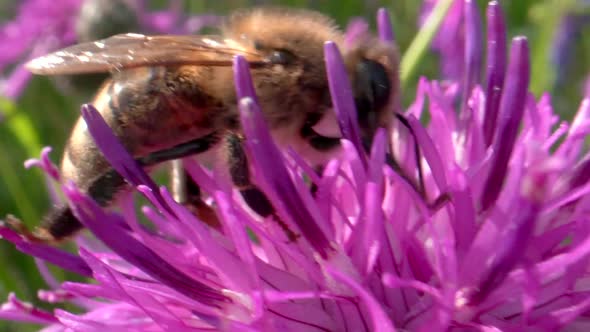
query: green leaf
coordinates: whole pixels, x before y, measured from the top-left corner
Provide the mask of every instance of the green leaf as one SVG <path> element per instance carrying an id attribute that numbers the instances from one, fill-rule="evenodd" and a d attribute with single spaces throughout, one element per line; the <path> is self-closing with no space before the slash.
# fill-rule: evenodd
<path id="1" fill-rule="evenodd" d="M 19 112 L 14 104 L 10 101 L 4 98 L 0 98 L 0 112 L 5 120 L 2 125 L 12 134 L 25 149 L 28 155 L 38 155 L 41 149 L 41 145 L 35 129 L 27 115 L 23 112 Z M 4 153 L 4 155 L 0 160 L 0 177 L 3 181 L 16 205 L 20 217 L 26 220 L 38 220 L 39 218 L 35 204 L 30 200 L 30 196 L 26 191 L 22 179 L 14 168 L 13 162 L 7 158 L 11 153 Z M 3 146 L 1 150 L 6 150 L 7 146 Z M 6 145 L 6 142 L 1 143 Z"/>
<path id="2" fill-rule="evenodd" d="M 23 112 L 18 111 L 16 105 L 9 100 L 5 98 L 0 97 L 0 112 L 5 120 L 4 126 L 9 129 L 22 145 L 30 156 L 38 155 L 42 147 L 36 130 L 28 115 Z"/>

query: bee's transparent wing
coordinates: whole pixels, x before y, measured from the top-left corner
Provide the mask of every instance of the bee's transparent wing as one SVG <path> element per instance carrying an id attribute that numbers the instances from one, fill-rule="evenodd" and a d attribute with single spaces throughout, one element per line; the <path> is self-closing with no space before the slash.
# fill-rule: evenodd
<path id="1" fill-rule="evenodd" d="M 121 71 L 125 69 L 149 66 L 167 66 L 184 65 L 207 66 L 231 66 L 233 56 L 242 54 L 251 64 L 262 64 L 266 63 L 265 59 L 251 48 L 247 48 L 244 44 L 219 36 L 194 35 L 176 36 L 172 35 L 148 36 L 137 34 L 121 34 L 102 40 L 75 45 L 32 60 L 26 64 L 27 69 L 36 74 L 47 75 L 58 75 Z"/>

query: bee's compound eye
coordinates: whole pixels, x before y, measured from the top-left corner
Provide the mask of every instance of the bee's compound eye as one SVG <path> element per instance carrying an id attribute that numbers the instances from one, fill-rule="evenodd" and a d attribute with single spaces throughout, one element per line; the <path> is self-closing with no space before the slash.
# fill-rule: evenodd
<path id="1" fill-rule="evenodd" d="M 384 105 L 387 101 L 389 97 L 391 87 L 390 86 L 390 82 L 387 71 L 383 65 L 378 62 L 371 60 L 363 60 L 358 63 L 356 68 L 357 82 L 356 91 L 358 95 L 371 101 L 371 108 L 378 108 Z"/>
<path id="2" fill-rule="evenodd" d="M 269 59 L 272 64 L 283 65 L 287 65 L 293 62 L 294 58 L 294 56 L 291 52 L 284 50 L 273 50 L 270 54 Z"/>
<path id="3" fill-rule="evenodd" d="M 356 78 L 354 86 L 355 94 L 355 101 L 360 122 L 366 121 L 369 114 L 376 111 L 387 103 L 390 95 L 391 85 L 387 71 L 383 65 L 376 61 L 364 59 L 356 65 Z"/>

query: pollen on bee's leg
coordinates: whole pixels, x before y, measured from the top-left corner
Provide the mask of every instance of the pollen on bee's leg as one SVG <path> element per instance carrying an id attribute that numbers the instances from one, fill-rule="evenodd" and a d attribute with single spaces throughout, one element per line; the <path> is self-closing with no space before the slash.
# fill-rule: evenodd
<path id="1" fill-rule="evenodd" d="M 40 227 L 36 228 L 32 233 L 25 224 L 18 218 L 12 215 L 7 215 L 5 220 L 8 225 L 28 241 L 32 243 L 37 243 L 51 245 L 55 245 L 60 243 L 60 241 L 51 235 L 47 229 Z"/>
<path id="2" fill-rule="evenodd" d="M 214 228 L 218 230 L 222 230 L 221 223 L 214 209 L 199 198 L 198 200 L 194 201 L 187 201 L 182 204 L 194 215 L 200 220 L 209 226 Z"/>
<path id="3" fill-rule="evenodd" d="M 171 186 L 174 199 L 180 204 L 184 206 L 195 216 L 209 226 L 219 230 L 221 230 L 221 224 L 214 209 L 203 201 L 200 188 L 187 174 L 185 170 L 181 159 L 171 161 Z"/>
<path id="4" fill-rule="evenodd" d="M 83 225 L 73 213 L 72 209 L 67 204 L 63 204 L 54 208 L 45 216 L 41 226 L 34 230 L 34 234 L 41 239 L 47 239 L 52 243 L 59 243 L 71 238 L 83 229 Z"/>

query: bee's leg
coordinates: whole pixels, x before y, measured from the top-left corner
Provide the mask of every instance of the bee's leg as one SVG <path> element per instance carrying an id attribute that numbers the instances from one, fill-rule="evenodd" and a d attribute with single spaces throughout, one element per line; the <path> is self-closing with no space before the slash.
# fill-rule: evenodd
<path id="1" fill-rule="evenodd" d="M 143 167 L 151 166 L 165 162 L 190 156 L 199 154 L 207 151 L 219 142 L 220 137 L 216 131 L 208 135 L 183 143 L 179 144 L 170 148 L 154 152 L 144 157 L 138 158 L 137 160 Z"/>
<path id="2" fill-rule="evenodd" d="M 277 214 L 276 211 L 267 197 L 260 189 L 251 182 L 248 162 L 247 157 L 243 148 L 243 138 L 231 132 L 226 139 L 229 169 L 230 176 L 233 183 L 240 191 L 240 193 L 246 203 L 256 213 L 265 218 L 271 216 L 279 225 L 283 230 L 290 241 L 295 241 L 299 236 L 292 231 Z"/>
<path id="3" fill-rule="evenodd" d="M 32 232 L 28 231 L 23 224 L 12 219 L 12 226 L 31 241 L 46 243 L 58 243 L 72 236 L 79 231 L 84 228 L 80 221 L 76 218 L 67 204 L 63 204 L 52 209 L 46 216 L 39 227 Z M 144 157 L 137 159 L 138 163 L 144 167 L 153 166 L 160 163 L 201 153 L 207 151 L 219 141 L 219 137 L 216 132 L 208 135 L 170 148 L 155 152 Z M 117 194 L 126 189 L 128 185 L 124 178 L 117 172 L 113 169 L 110 169 L 88 182 L 85 192 L 99 204 L 104 207 L 109 206 L 112 202 Z"/>
<path id="4" fill-rule="evenodd" d="M 317 193 L 318 189 L 318 185 L 314 182 L 312 182 L 310 189 L 311 193 L 315 198 Z M 321 177 L 323 173 L 324 170 L 324 166 L 322 165 L 318 166 L 317 165 L 314 169 L 315 173 L 319 175 Z"/>
<path id="5" fill-rule="evenodd" d="M 328 137 L 322 136 L 312 131 L 310 135 L 304 136 L 308 141 L 309 145 L 313 148 L 318 151 L 324 152 L 328 152 L 334 149 L 340 145 L 340 138 Z M 314 167 L 315 173 L 321 176 L 325 167 L 322 165 Z M 318 190 L 318 187 L 316 183 L 312 183 L 310 190 L 314 198 Z"/>
<path id="6" fill-rule="evenodd" d="M 15 218 L 7 218 L 8 223 L 16 230 L 32 242 L 37 242 L 49 244 L 57 244 L 69 238 L 85 227 L 82 224 L 74 215 L 69 205 L 64 203 L 53 208 L 50 211 L 43 219 L 40 226 L 33 231 L 29 231 L 24 224 Z M 111 202 L 115 194 L 121 190 L 126 184 L 125 180 L 114 170 L 110 169 L 90 182 L 87 192 L 99 205 L 104 206 Z"/>
<path id="7" fill-rule="evenodd" d="M 52 235 L 50 229 L 44 226 L 38 227 L 33 231 L 30 231 L 28 227 L 19 219 L 12 215 L 7 215 L 5 219 L 6 223 L 13 229 L 26 238 L 30 242 L 57 245 L 69 235 L 62 237 Z M 70 222 L 64 222 L 61 230 L 55 230 L 56 235 L 61 231 L 73 234 L 83 228 L 80 222 L 73 216 L 69 207 L 65 206 L 54 207 L 45 218 L 48 220 L 52 218 L 63 220 L 70 220 Z"/>
<path id="8" fill-rule="evenodd" d="M 189 177 L 185 170 L 181 159 L 172 160 L 171 167 L 171 186 L 173 198 L 179 203 L 183 205 L 191 211 L 196 216 L 201 220 L 210 226 L 219 229 L 221 225 L 214 210 L 202 200 L 200 187 Z"/>
<path id="9" fill-rule="evenodd" d="M 394 170 L 398 174 L 424 199 L 430 209 L 435 211 L 439 209 L 444 205 L 451 200 L 450 194 L 446 192 L 441 194 L 435 199 L 433 201 L 429 201 L 426 191 L 423 172 L 424 174 L 421 158 L 420 148 L 418 143 L 417 136 L 407 120 L 402 114 L 396 113 L 396 117 L 404 127 L 406 127 L 413 138 L 414 144 L 414 157 L 416 161 L 418 174 L 418 184 L 413 180 L 395 159 L 392 154 L 387 154 L 387 162 Z"/>
<path id="10" fill-rule="evenodd" d="M 396 113 L 396 117 L 404 127 L 406 127 L 413 138 L 414 144 L 414 157 L 416 161 L 417 168 L 418 174 L 418 191 L 422 196 L 426 198 L 425 187 L 423 172 L 423 168 L 421 160 L 421 155 L 419 146 L 416 135 L 414 131 L 410 125 L 408 121 L 402 114 Z M 398 166 L 401 171 L 401 166 L 400 168 L 398 164 Z"/>
<path id="11" fill-rule="evenodd" d="M 323 136 L 317 133 L 312 127 L 319 122 L 321 117 L 314 113 L 309 114 L 305 124 L 300 131 L 301 138 L 307 141 L 310 146 L 314 149 L 321 152 L 328 152 L 334 149 L 340 145 L 340 138 Z M 323 172 L 324 166 L 320 165 L 314 168 L 314 170 L 317 174 L 321 176 Z M 318 188 L 316 183 L 312 183 L 310 190 L 314 197 L 317 192 Z"/>
<path id="12" fill-rule="evenodd" d="M 180 158 L 175 160 L 171 161 L 170 168 L 170 186 L 173 198 L 177 202 L 181 204 L 185 204 L 188 200 L 187 185 L 187 175 L 184 169 L 183 162 Z M 200 189 L 198 194 L 200 195 Z"/>

